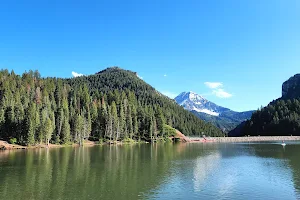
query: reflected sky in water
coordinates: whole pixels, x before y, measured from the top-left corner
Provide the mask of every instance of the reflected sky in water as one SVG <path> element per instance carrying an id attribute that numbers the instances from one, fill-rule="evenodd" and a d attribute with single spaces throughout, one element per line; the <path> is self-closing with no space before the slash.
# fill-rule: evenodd
<path id="1" fill-rule="evenodd" d="M 252 143 L 230 144 L 175 144 L 119 146 L 102 146 L 78 148 L 42 149 L 19 151 L 0 151 L 0 189 L 1 199 L 143 199 L 283 199 L 300 199 L 300 143 L 290 142 L 284 149 L 279 143 Z"/>

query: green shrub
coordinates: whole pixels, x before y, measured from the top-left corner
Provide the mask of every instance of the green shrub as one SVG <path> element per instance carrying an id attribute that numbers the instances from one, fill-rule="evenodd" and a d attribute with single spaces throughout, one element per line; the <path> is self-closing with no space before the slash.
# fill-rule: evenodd
<path id="1" fill-rule="evenodd" d="M 9 141 L 10 144 L 16 144 L 17 143 L 17 139 L 15 138 L 11 138 Z"/>
<path id="2" fill-rule="evenodd" d="M 104 139 L 100 138 L 99 141 L 100 146 L 101 145 L 105 142 Z"/>
<path id="3" fill-rule="evenodd" d="M 164 133 L 165 137 L 169 137 L 173 136 L 173 138 L 176 134 L 176 129 L 175 129 L 172 127 L 168 125 L 164 124 L 164 129 L 165 135 Z"/>
<path id="4" fill-rule="evenodd" d="M 126 143 L 135 143 L 137 141 L 132 140 L 134 139 L 128 138 L 126 138 L 121 142 Z"/>

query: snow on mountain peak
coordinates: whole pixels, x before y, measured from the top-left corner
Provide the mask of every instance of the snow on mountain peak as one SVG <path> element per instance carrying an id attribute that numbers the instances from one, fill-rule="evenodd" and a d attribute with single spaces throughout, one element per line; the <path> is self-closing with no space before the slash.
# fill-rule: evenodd
<path id="1" fill-rule="evenodd" d="M 215 116 L 219 116 L 220 114 L 229 109 L 221 107 L 207 100 L 203 97 L 194 92 L 190 91 L 191 92 L 184 92 L 175 98 L 175 100 L 179 105 L 183 106 L 186 110 L 200 112 Z"/>
<path id="2" fill-rule="evenodd" d="M 201 100 L 199 101 L 203 100 L 207 100 L 205 99 L 201 96 L 193 92 L 189 92 L 189 98 L 192 100 L 199 100 L 197 101 Z"/>

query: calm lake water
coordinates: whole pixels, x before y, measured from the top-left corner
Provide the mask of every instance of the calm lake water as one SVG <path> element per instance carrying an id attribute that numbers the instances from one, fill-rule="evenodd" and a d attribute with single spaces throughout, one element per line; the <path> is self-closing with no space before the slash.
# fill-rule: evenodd
<path id="1" fill-rule="evenodd" d="M 219 144 L 197 144 L 153 145 L 149 144 L 128 146 L 102 146 L 78 148 L 44 149 L 12 151 L 0 151 L 0 198 L 6 200 L 29 199 L 33 200 L 46 199 L 114 199 L 211 199 L 296 199 L 300 199 L 300 143 L 290 142 L 285 148 L 275 143 L 259 143 Z"/>

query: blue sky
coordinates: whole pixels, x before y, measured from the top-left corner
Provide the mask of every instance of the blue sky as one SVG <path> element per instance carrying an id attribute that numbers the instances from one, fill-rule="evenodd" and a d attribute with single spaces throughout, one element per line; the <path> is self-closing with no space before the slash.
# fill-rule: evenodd
<path id="1" fill-rule="evenodd" d="M 92 74 L 110 66 L 116 66 L 135 71 L 147 82 L 162 92 L 173 96 L 183 91 L 193 91 L 220 105 L 239 111 L 256 109 L 262 105 L 266 105 L 272 100 L 281 96 L 281 84 L 291 76 L 299 72 L 300 66 L 300 0 L 229 0 L 225 1 L 183 0 L 118 0 L 52 1 L 34 0 L 20 1 L 13 0 L 0 3 L 0 68 L 13 69 L 17 74 L 29 69 L 38 69 L 43 76 L 72 77 L 72 71 L 84 74 Z"/>

